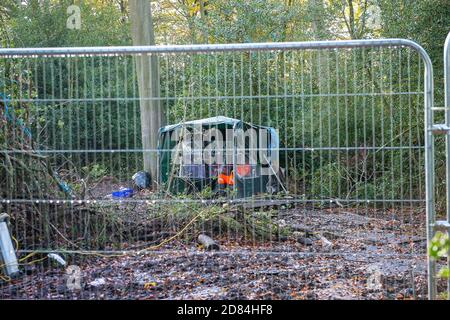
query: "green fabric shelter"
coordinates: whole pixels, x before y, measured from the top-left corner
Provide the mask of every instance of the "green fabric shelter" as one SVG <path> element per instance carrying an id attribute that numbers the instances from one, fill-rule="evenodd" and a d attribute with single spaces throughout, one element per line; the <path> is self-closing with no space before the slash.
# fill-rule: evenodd
<path id="1" fill-rule="evenodd" d="M 174 193 L 183 193 L 200 192 L 208 186 L 213 191 L 225 192 L 235 198 L 247 197 L 259 193 L 273 192 L 277 188 L 276 184 L 277 180 L 273 173 L 278 164 L 279 140 L 275 128 L 251 124 L 241 120 L 220 116 L 184 122 L 163 127 L 159 129 L 158 150 L 158 181 L 161 189 Z M 234 183 L 225 187 L 217 181 L 220 174 L 231 176 Z M 217 161 L 205 161 L 211 157 Z"/>

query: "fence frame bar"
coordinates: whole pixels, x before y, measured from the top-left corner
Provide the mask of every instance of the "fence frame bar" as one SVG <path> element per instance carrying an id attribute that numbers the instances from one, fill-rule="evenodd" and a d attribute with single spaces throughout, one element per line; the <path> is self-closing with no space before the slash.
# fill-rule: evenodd
<path id="1" fill-rule="evenodd" d="M 445 123 L 448 128 L 450 125 L 450 62 L 450 31 L 446 38 L 444 46 L 444 53 L 443 57 L 444 61 L 444 88 L 445 96 L 444 101 L 445 119 Z M 450 225 L 450 131 L 448 131 L 446 135 L 446 219 L 448 224 Z M 447 299 L 450 299 L 450 277 L 447 281 Z M 450 257 L 447 257 L 447 267 L 450 268 Z M 450 228 L 446 230 L 450 235 Z"/>

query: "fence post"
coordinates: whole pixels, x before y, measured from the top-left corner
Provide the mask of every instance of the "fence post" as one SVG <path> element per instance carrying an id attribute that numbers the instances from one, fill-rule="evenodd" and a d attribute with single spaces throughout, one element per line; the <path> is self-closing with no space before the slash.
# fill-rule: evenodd
<path id="1" fill-rule="evenodd" d="M 450 32 L 447 36 L 444 47 L 444 76 L 445 98 L 444 102 L 445 114 L 445 120 L 447 127 L 450 127 L 450 70 L 449 66 L 450 50 Z M 446 202 L 446 212 L 447 222 L 450 226 L 450 139 L 449 132 L 446 136 Z M 447 299 L 450 299 L 450 277 L 447 281 Z M 447 267 L 450 268 L 450 256 L 447 259 Z M 447 232 L 450 233 L 450 231 L 447 227 Z"/>

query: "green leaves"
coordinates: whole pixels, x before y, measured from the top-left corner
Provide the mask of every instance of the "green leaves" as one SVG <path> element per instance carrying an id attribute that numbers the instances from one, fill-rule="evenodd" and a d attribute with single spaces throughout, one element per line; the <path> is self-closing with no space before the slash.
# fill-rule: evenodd
<path id="1" fill-rule="evenodd" d="M 450 248 L 450 240 L 447 234 L 441 232 L 437 232 L 431 241 L 430 244 L 429 254 L 432 258 L 436 259 L 448 256 Z"/>
<path id="2" fill-rule="evenodd" d="M 430 243 L 429 250 L 429 255 L 431 258 L 436 260 L 440 258 L 445 258 L 449 256 L 450 248 L 450 239 L 447 233 L 437 232 L 434 236 Z M 438 273 L 438 277 L 446 278 L 450 278 L 450 271 L 447 267 L 443 267 Z"/>
<path id="3" fill-rule="evenodd" d="M 97 180 L 103 177 L 107 174 L 108 170 L 104 165 L 100 164 L 94 164 L 91 166 L 86 166 L 82 168 L 85 173 L 91 178 L 95 180 Z"/>
<path id="4" fill-rule="evenodd" d="M 450 278 L 450 269 L 445 267 L 443 268 L 438 272 L 437 276 L 443 278 L 448 279 L 446 278 Z"/>

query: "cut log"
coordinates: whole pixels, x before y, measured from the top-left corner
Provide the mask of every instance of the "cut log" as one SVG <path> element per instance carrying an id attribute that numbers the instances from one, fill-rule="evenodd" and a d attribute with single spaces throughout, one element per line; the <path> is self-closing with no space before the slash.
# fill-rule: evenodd
<path id="1" fill-rule="evenodd" d="M 267 208 L 275 208 L 283 206 L 288 206 L 292 204 L 292 200 L 286 200 L 280 199 L 282 200 L 256 200 L 252 202 L 246 203 L 245 204 L 241 205 L 244 210 L 250 209 Z"/>
<path id="2" fill-rule="evenodd" d="M 310 246 L 313 245 L 313 241 L 309 238 L 305 237 L 298 237 L 296 240 L 297 242 L 302 244 L 306 246 Z"/>
<path id="3" fill-rule="evenodd" d="M 201 233 L 198 237 L 198 241 L 207 251 L 216 250 L 220 250 L 220 248 L 219 246 L 213 239 L 206 235 L 202 234 Z"/>
<path id="4" fill-rule="evenodd" d="M 312 229 L 301 224 L 294 224 L 296 223 L 292 224 L 291 223 L 290 227 L 294 232 L 296 231 L 300 231 L 305 233 L 309 235 L 314 233 L 314 231 Z"/>
<path id="5" fill-rule="evenodd" d="M 329 248 L 333 246 L 333 243 L 323 236 L 322 235 L 318 235 L 318 236 L 322 243 L 324 247 Z"/>
<path id="6" fill-rule="evenodd" d="M 326 236 L 329 239 L 336 239 L 345 238 L 345 235 L 332 232 L 330 231 L 325 230 L 321 231 L 322 236 Z"/>

